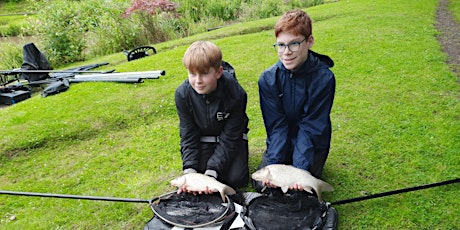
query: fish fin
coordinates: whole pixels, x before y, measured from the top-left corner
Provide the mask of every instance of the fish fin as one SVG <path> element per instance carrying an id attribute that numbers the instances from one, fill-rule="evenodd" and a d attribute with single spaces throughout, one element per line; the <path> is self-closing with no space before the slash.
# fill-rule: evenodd
<path id="1" fill-rule="evenodd" d="M 323 181 L 323 183 L 321 183 L 321 189 L 322 191 L 326 191 L 330 192 L 334 191 L 334 188 L 328 183 Z"/>
<path id="2" fill-rule="evenodd" d="M 223 202 L 224 202 L 225 204 L 226 200 L 225 188 L 223 189 L 218 191 L 220 194 Z"/>
<path id="3" fill-rule="evenodd" d="M 284 194 L 285 193 L 288 191 L 289 187 L 290 186 L 285 186 L 281 187 L 281 188 Z"/>
<path id="4" fill-rule="evenodd" d="M 305 186 L 302 186 L 303 189 L 308 192 L 313 193 L 314 190 L 313 189 L 311 186 L 303 185 Z"/>
<path id="5" fill-rule="evenodd" d="M 236 194 L 236 191 L 232 188 L 228 186 L 224 188 L 224 193 L 228 195 L 232 195 Z"/>
<path id="6" fill-rule="evenodd" d="M 223 202 L 225 203 L 226 202 L 226 198 L 225 194 L 221 193 L 221 197 Z"/>
<path id="7" fill-rule="evenodd" d="M 317 193 L 318 200 L 319 202 L 323 202 L 322 198 L 321 197 L 321 193 Z"/>

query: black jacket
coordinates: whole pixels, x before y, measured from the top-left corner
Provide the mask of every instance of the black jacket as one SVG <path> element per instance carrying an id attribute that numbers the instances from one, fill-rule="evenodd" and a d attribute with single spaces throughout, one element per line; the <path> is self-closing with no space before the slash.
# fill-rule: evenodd
<path id="1" fill-rule="evenodd" d="M 292 72 L 285 68 L 280 61 L 263 72 L 258 80 L 261 109 L 267 134 L 267 147 L 266 156 L 268 164 L 287 163 L 302 169 L 309 170 L 312 165 L 315 150 L 328 150 L 330 146 L 331 134 L 331 127 L 330 114 L 334 98 L 336 84 L 334 74 L 328 69 L 333 66 L 333 61 L 327 56 L 310 51 L 305 63 L 296 72 Z"/>
<path id="2" fill-rule="evenodd" d="M 247 94 L 232 75 L 224 71 L 222 76 L 218 81 L 216 90 L 212 93 L 208 95 L 199 95 L 192 87 L 187 79 L 176 89 L 175 96 L 175 101 L 180 123 L 179 123 L 181 142 L 180 142 L 183 165 L 183 170 L 191 168 L 202 173 L 207 170 L 213 170 L 217 172 L 219 180 L 226 183 L 231 186 L 236 187 L 244 186 L 248 180 L 248 154 L 247 141 L 243 139 L 243 133 L 248 133 L 248 118 L 245 111 L 247 103 Z M 199 140 L 203 136 L 215 136 L 219 137 L 219 143 L 204 143 Z"/>

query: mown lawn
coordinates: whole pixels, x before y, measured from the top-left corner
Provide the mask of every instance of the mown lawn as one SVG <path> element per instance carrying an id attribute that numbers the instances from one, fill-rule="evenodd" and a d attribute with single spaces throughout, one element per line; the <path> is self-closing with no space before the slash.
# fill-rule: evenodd
<path id="1" fill-rule="evenodd" d="M 121 53 L 74 65 L 110 61 L 108 69 L 115 68 L 119 72 L 166 70 L 166 76 L 139 84 L 103 83 L 74 83 L 67 92 L 44 98 L 37 96 L 0 111 L 0 152 L 0 190 L 150 199 L 173 190 L 168 181 L 181 173 L 178 125 L 174 102 L 174 90 L 187 76 L 181 61 L 182 55 L 189 44 L 196 39 L 209 39 L 221 47 L 225 59 L 235 67 L 238 79 L 248 93 L 248 115 L 250 119 L 250 171 L 255 171 L 265 147 L 265 133 L 259 107 L 257 80 L 261 72 L 275 62 L 277 58 L 272 46 L 274 37 L 271 29 L 277 18 L 235 25 L 184 39 L 154 45 L 158 54 L 128 63 Z M 459 152 L 460 148 L 459 89 L 458 79 L 444 63 L 447 58 L 437 42 L 434 24 L 437 0 L 406 1 L 351 0 L 331 3 L 307 9 L 314 20 L 315 51 L 330 55 L 335 61 L 334 72 L 337 79 L 336 97 L 332 113 L 333 135 L 331 152 L 325 168 L 324 179 L 335 187 L 335 192 L 322 194 L 324 199 L 331 202 L 371 194 L 458 178 L 460 166 Z M 43 198 L 0 195 L 0 229 L 140 229 L 154 215 L 147 204 Z M 339 229 L 459 229 L 459 185 L 456 184 L 336 206 L 339 213 Z"/>

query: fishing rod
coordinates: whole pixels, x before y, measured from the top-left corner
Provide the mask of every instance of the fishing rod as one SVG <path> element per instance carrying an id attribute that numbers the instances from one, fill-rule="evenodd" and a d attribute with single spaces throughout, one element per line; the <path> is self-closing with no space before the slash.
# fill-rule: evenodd
<path id="1" fill-rule="evenodd" d="M 417 186 L 402 189 L 385 192 L 370 195 L 348 199 L 332 202 L 331 201 L 331 205 L 338 205 L 356 202 L 366 200 L 382 197 L 387 196 L 403 193 L 419 190 L 435 187 L 445 185 L 456 183 L 460 182 L 460 178 L 456 178 L 456 179 L 449 180 L 435 183 Z"/>
<path id="2" fill-rule="evenodd" d="M 152 201 L 150 200 L 141 199 L 133 198 L 122 198 L 112 197 L 90 196 L 77 195 L 59 194 L 42 193 L 32 192 L 24 192 L 10 191 L 0 190 L 0 194 L 10 195 L 29 196 L 43 197 L 54 198 L 77 199 L 89 200 L 106 201 L 124 202 L 139 203 L 149 203 Z"/>
<path id="3" fill-rule="evenodd" d="M 30 192 L 24 192 L 10 191 L 0 190 L 0 194 L 11 195 L 27 196 L 46 197 L 55 198 L 78 199 L 88 200 L 111 201 L 120 202 L 143 203 L 148 203 L 150 204 L 152 200 L 139 199 L 135 198 L 122 198 L 112 197 L 90 196 L 77 195 L 59 194 L 42 193 Z M 436 187 L 460 182 L 460 178 L 434 183 L 418 186 L 411 187 L 402 189 L 379 193 L 366 196 L 359 197 L 337 201 L 329 203 L 332 205 L 338 205 L 356 202 L 366 200 L 387 196 L 414 191 Z M 158 198 L 152 199 L 154 200 Z"/>

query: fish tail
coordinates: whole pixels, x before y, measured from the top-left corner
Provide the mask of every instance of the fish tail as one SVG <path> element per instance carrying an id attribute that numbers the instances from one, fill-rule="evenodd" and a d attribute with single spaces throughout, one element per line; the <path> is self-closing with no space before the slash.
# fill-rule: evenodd
<path id="1" fill-rule="evenodd" d="M 321 190 L 323 191 L 327 191 L 331 192 L 335 190 L 334 189 L 329 183 L 323 181 L 323 183 L 321 183 Z"/>

